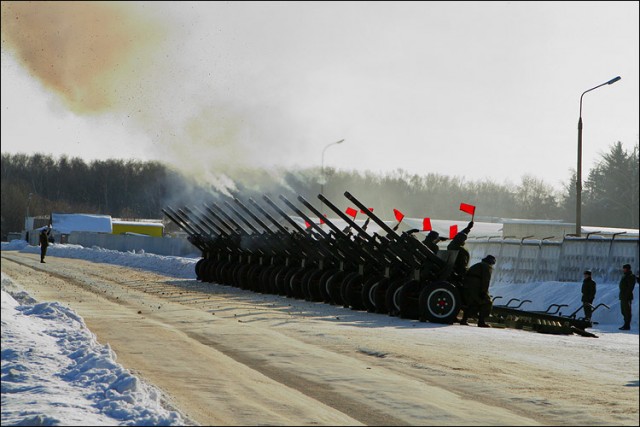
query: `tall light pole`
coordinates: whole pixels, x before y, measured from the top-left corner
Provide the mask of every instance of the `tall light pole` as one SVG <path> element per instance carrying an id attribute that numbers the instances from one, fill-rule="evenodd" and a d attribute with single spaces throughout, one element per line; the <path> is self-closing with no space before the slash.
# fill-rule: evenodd
<path id="1" fill-rule="evenodd" d="M 580 112 L 578 124 L 578 140 L 577 163 L 576 192 L 576 236 L 581 236 L 581 204 L 582 182 L 581 174 L 582 176 L 582 129 L 583 127 L 581 114 L 582 110 L 582 99 L 585 94 L 602 86 L 612 84 L 620 80 L 620 76 L 617 77 L 583 92 L 580 98 Z"/>
<path id="2" fill-rule="evenodd" d="M 324 158 L 325 152 L 330 146 L 343 143 L 346 140 L 342 139 L 341 140 L 331 143 L 327 144 L 324 148 L 322 152 L 321 169 L 321 187 L 320 194 L 323 195 L 324 189 L 324 183 L 325 179 L 324 170 Z M 320 212 L 323 213 L 324 204 L 325 203 L 321 202 L 321 207 Z"/>
<path id="3" fill-rule="evenodd" d="M 30 204 L 33 193 L 29 193 L 27 201 L 26 211 L 25 222 L 25 229 L 27 232 L 28 224 L 29 212 Z"/>

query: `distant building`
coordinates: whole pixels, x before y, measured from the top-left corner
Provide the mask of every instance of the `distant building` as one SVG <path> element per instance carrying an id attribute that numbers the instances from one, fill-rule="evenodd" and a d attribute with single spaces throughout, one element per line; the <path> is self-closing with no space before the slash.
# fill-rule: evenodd
<path id="1" fill-rule="evenodd" d="M 145 235 L 155 237 L 164 237 L 164 226 L 161 222 L 141 221 L 112 220 L 112 234 L 126 234 Z"/>
<path id="2" fill-rule="evenodd" d="M 71 232 L 86 232 L 112 234 L 144 235 L 155 237 L 164 237 L 164 226 L 161 221 L 151 220 L 128 221 L 123 219 L 113 220 L 111 216 L 106 215 L 75 213 L 52 213 L 48 216 L 32 217 L 27 218 L 27 224 L 29 228 L 25 234 L 25 238 L 31 245 L 38 245 L 38 230 L 51 224 L 52 228 L 52 235 L 57 243 L 66 243 Z"/>

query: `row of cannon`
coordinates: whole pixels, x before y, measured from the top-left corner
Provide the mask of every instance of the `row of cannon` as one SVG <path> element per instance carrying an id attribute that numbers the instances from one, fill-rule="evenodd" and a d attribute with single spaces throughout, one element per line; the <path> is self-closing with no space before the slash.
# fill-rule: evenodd
<path id="1" fill-rule="evenodd" d="M 220 202 L 204 204 L 200 207 L 164 208 L 163 213 L 188 234 L 189 241 L 201 251 L 202 257 L 195 265 L 197 280 L 233 286 L 254 291 L 344 306 L 354 309 L 437 323 L 453 323 L 461 307 L 461 278 L 453 271 L 457 251 L 439 250 L 436 254 L 417 238 L 417 229 L 398 231 L 398 225 L 392 228 L 349 192 L 343 195 L 368 217 L 361 225 L 321 194 L 318 199 L 342 221 L 329 219 L 301 196 L 297 196 L 298 206 L 282 195 L 278 197 L 290 214 L 265 194 L 262 205 L 250 197 L 246 203 L 235 197 Z M 378 226 L 377 232 L 367 231 L 370 220 Z M 305 211 L 320 219 L 313 221 Z"/>

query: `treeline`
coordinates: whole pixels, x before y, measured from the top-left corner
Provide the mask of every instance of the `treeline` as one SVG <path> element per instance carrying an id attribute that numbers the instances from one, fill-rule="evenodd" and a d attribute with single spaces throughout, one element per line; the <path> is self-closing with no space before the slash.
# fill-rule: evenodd
<path id="1" fill-rule="evenodd" d="M 530 175 L 522 176 L 520 184 L 501 184 L 490 181 L 466 181 L 462 178 L 431 174 L 422 175 L 410 174 L 400 169 L 386 174 L 325 169 L 323 178 L 317 168 L 293 171 L 255 170 L 233 174 L 221 174 L 216 182 L 208 182 L 187 176 L 161 163 L 130 160 L 110 160 L 86 162 L 78 158 L 3 153 L 1 163 L 1 186 L 2 238 L 6 240 L 7 232 L 23 230 L 25 215 L 47 215 L 52 212 L 107 214 L 119 218 L 163 218 L 162 207 L 179 207 L 215 201 L 217 197 L 233 194 L 243 198 L 252 197 L 258 201 L 266 193 L 275 201 L 280 193 L 294 201 L 298 193 L 320 208 L 318 197 L 322 187 L 324 195 L 342 209 L 350 205 L 343 194 L 346 189 L 385 219 L 393 219 L 393 209 L 399 209 L 408 217 L 430 217 L 436 219 L 468 219 L 458 209 L 460 202 L 477 205 L 477 220 L 491 218 L 552 219 L 575 222 L 575 177 L 559 192 L 539 178 Z M 638 146 L 628 153 L 618 141 L 592 168 L 583 185 L 582 224 L 606 227 L 639 228 L 639 171 Z"/>

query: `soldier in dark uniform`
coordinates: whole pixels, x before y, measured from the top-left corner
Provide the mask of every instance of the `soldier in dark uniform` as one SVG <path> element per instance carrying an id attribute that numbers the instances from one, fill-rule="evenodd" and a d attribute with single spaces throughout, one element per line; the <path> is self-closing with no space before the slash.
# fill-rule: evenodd
<path id="1" fill-rule="evenodd" d="M 480 263 L 476 263 L 468 270 L 463 283 L 463 292 L 466 305 L 462 319 L 460 323 L 467 326 L 467 321 L 470 316 L 474 317 L 477 315 L 478 322 L 477 327 L 490 327 L 485 320 L 491 315 L 492 303 L 489 293 L 489 288 L 493 269 L 496 259 L 493 255 L 487 255 Z"/>
<path id="2" fill-rule="evenodd" d="M 593 308 L 592 304 L 594 300 L 596 292 L 596 282 L 592 278 L 592 273 L 589 269 L 584 272 L 584 278 L 582 286 L 582 296 L 583 308 L 585 315 L 585 320 L 590 320 L 592 314 Z"/>
<path id="3" fill-rule="evenodd" d="M 619 295 L 621 311 L 624 319 L 624 325 L 618 329 L 622 330 L 630 330 L 630 327 L 632 315 L 632 311 L 633 291 L 635 286 L 636 278 L 631 271 L 630 263 L 623 266 L 623 276 L 619 283 L 619 288 L 620 292 Z"/>
<path id="4" fill-rule="evenodd" d="M 45 263 L 44 259 L 46 255 L 47 250 L 49 243 L 49 238 L 50 228 L 46 227 L 41 230 L 41 231 L 39 235 L 39 244 L 41 251 L 41 263 Z"/>
<path id="5" fill-rule="evenodd" d="M 454 250 L 458 251 L 453 270 L 461 280 L 466 273 L 470 259 L 470 253 L 463 247 L 470 231 L 474 224 L 472 220 L 466 228 L 456 234 L 447 247 L 448 250 Z"/>
<path id="6" fill-rule="evenodd" d="M 445 238 L 440 237 L 439 233 L 435 230 L 431 230 L 426 237 L 423 242 L 434 254 L 437 254 L 439 248 L 437 244 L 441 241 L 446 240 Z"/>

